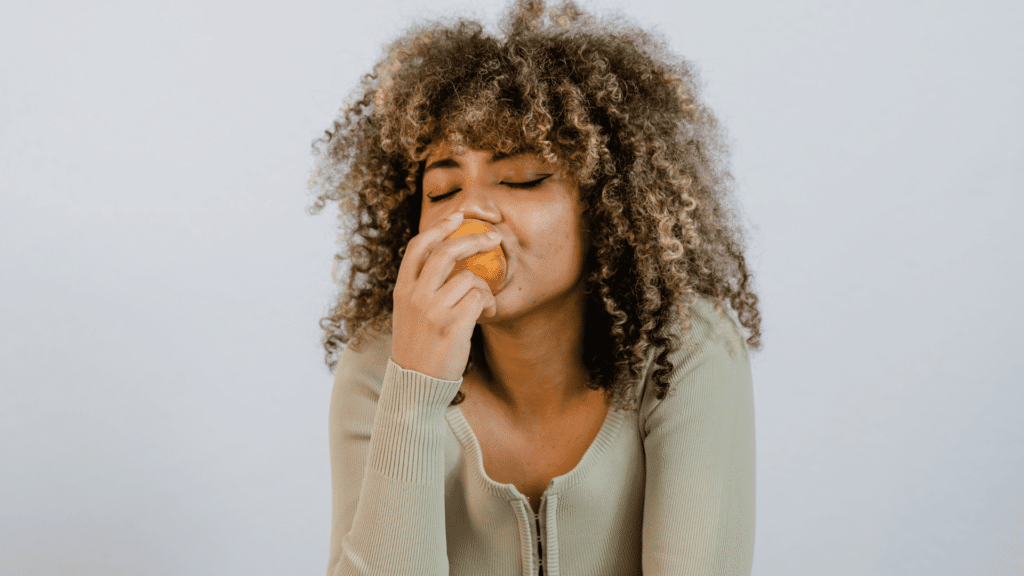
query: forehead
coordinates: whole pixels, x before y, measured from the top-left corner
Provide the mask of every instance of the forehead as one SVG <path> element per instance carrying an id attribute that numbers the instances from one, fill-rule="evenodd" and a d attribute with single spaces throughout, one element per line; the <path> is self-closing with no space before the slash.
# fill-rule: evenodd
<path id="1" fill-rule="evenodd" d="M 446 140 L 434 143 L 426 147 L 421 157 L 427 166 L 436 161 L 448 158 L 457 159 L 471 154 L 473 155 L 486 154 L 490 162 L 507 161 L 518 163 L 536 163 L 561 166 L 562 161 L 552 162 L 544 158 L 542 154 L 538 151 L 526 149 L 515 150 L 510 152 L 502 152 L 486 149 L 476 149 L 461 145 L 454 144 Z"/>

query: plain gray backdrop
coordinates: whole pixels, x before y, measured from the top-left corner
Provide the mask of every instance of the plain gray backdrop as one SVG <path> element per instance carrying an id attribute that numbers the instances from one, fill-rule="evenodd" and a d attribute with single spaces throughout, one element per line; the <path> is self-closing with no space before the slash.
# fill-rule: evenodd
<path id="1" fill-rule="evenodd" d="M 502 2 L 246 2 L 221 0 L 52 2 L 5 2 L 0 20 L 0 573 L 7 575 L 241 575 L 324 574 L 331 514 L 327 414 L 332 377 L 324 364 L 318 324 L 336 292 L 330 278 L 336 209 L 307 216 L 311 140 L 322 134 L 352 88 L 398 31 L 419 17 L 460 12 L 494 21 Z M 1024 11 L 1020 2 L 821 1 L 729 2 L 606 0 L 588 7 L 619 10 L 664 33 L 675 51 L 699 65 L 706 99 L 734 143 L 733 168 L 763 315 L 763 352 L 753 355 L 757 434 L 756 576 L 1024 575 L 1024 377 L 1021 289 L 1024 170 Z"/>

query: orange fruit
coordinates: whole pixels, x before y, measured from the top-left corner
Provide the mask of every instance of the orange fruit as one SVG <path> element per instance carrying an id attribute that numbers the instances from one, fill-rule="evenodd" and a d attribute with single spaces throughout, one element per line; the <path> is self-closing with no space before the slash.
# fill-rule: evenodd
<path id="1" fill-rule="evenodd" d="M 455 266 L 448 279 L 464 270 L 469 270 L 484 280 L 494 294 L 504 279 L 507 268 L 507 262 L 502 248 L 500 244 L 488 252 L 473 255 L 466 259 L 457 261 Z M 453 238 L 475 233 L 495 231 L 484 223 L 476 220 L 468 220 L 463 222 L 459 228 L 445 239 Z"/>

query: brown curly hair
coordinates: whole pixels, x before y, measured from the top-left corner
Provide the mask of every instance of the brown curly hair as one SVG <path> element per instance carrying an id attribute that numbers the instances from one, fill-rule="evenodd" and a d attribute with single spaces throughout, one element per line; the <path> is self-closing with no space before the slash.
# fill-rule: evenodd
<path id="1" fill-rule="evenodd" d="M 515 0 L 499 23 L 500 36 L 488 33 L 480 23 L 462 18 L 425 22 L 411 28 L 385 48 L 385 55 L 363 79 L 326 134 L 312 143 L 317 157 L 309 189 L 318 196 L 308 212 L 318 214 L 329 200 L 339 203 L 339 245 L 349 250 L 335 255 L 335 282 L 344 286 L 337 266 L 350 261 L 347 289 L 341 290 L 331 315 L 321 319 L 326 362 L 332 373 L 348 339 L 358 348 L 363 327 L 389 334 L 395 283 L 406 245 L 418 231 L 422 198 L 421 179 L 428 145 L 448 139 L 459 150 L 469 148 L 502 153 L 534 151 L 550 161 L 566 161 L 580 188 L 581 199 L 588 207 L 582 224 L 592 239 L 585 266 L 586 324 L 583 347 L 590 389 L 602 389 L 621 410 L 636 411 L 640 377 L 650 349 L 660 349 L 652 375 L 658 400 L 665 397 L 674 367 L 667 357 L 681 345 L 667 327 L 680 325 L 684 334 L 691 328 L 690 306 L 698 293 L 716 298 L 715 309 L 727 298 L 750 335 L 746 341 L 751 350 L 761 350 L 760 314 L 744 254 L 746 242 L 734 208 L 725 136 L 714 115 L 700 102 L 696 68 L 670 52 L 665 40 L 619 16 L 601 19 L 585 13 L 571 0 L 551 9 L 539 0 Z M 480 325 L 475 328 L 467 373 L 475 362 L 486 370 Z M 463 401 L 461 390 L 452 404 Z"/>

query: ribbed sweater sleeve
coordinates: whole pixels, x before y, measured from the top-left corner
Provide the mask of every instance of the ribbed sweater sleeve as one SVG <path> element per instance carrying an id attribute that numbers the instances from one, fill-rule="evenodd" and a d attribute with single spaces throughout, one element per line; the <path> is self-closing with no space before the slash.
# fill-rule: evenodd
<path id="1" fill-rule="evenodd" d="M 462 382 L 441 380 L 398 366 L 387 357 L 386 365 L 378 355 L 390 353 L 390 347 L 369 342 L 362 353 L 346 348 L 339 359 L 332 396 L 329 420 L 333 494 L 332 529 L 328 576 L 410 575 L 448 576 L 448 565 L 445 525 L 444 468 L 445 411 Z M 383 375 L 377 374 L 380 366 L 386 366 Z"/>
<path id="2" fill-rule="evenodd" d="M 750 576 L 754 546 L 755 494 L 755 463 L 753 395 L 750 365 L 740 326 L 726 311 L 724 302 L 717 311 L 709 298 L 696 301 L 692 315 L 693 330 L 681 339 L 682 348 L 669 356 L 676 368 L 669 395 L 659 401 L 649 392 L 645 395 L 642 410 L 646 415 L 643 431 L 647 466 L 644 508 L 642 566 L 644 576 Z"/>

